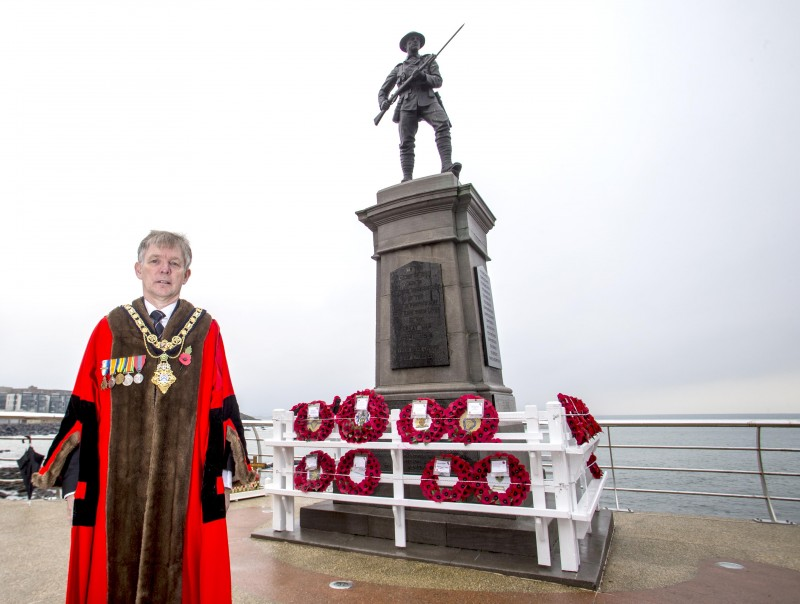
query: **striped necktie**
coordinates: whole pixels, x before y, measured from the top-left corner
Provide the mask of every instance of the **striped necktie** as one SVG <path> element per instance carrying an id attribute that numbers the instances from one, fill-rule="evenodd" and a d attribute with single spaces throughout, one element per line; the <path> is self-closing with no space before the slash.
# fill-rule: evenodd
<path id="1" fill-rule="evenodd" d="M 161 321 L 166 315 L 161 310 L 155 310 L 149 314 L 151 318 L 152 318 L 155 330 L 155 334 L 160 339 L 164 329 L 164 326 Z"/>

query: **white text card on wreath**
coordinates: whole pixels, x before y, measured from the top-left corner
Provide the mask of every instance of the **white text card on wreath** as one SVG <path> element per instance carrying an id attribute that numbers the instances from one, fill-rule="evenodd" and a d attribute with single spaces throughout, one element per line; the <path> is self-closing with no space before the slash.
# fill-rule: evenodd
<path id="1" fill-rule="evenodd" d="M 358 483 L 362 482 L 366 477 L 366 472 L 367 456 L 362 455 L 358 455 L 354 457 L 353 467 L 350 474 L 350 477 L 353 482 Z"/>
<path id="2" fill-rule="evenodd" d="M 508 474 L 507 460 L 503 459 L 497 460 L 491 460 L 491 474 Z"/>
<path id="3" fill-rule="evenodd" d="M 483 416 L 484 400 L 469 400 L 467 407 L 467 416 L 472 418 L 481 417 Z"/>

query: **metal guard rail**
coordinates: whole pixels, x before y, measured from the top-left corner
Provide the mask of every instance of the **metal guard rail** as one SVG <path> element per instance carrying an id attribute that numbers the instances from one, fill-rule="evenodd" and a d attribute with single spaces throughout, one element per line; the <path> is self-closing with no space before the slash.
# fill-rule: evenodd
<path id="1" fill-rule="evenodd" d="M 598 444 L 598 449 L 608 449 L 610 465 L 601 465 L 602 470 L 611 472 L 611 484 L 606 486 L 606 490 L 614 492 L 616 511 L 631 511 L 620 507 L 618 493 L 623 492 L 654 493 L 669 495 L 689 495 L 711 497 L 721 497 L 763 500 L 766 504 L 770 520 L 757 520 L 762 522 L 789 523 L 777 519 L 772 501 L 800 502 L 799 497 L 781 497 L 770 495 L 766 477 L 774 476 L 800 478 L 800 473 L 786 472 L 771 472 L 764 469 L 763 452 L 774 452 L 800 453 L 799 448 L 771 448 L 762 446 L 762 428 L 800 428 L 800 420 L 660 420 L 656 419 L 644 420 L 612 420 L 596 418 L 603 429 L 606 442 Z M 702 491 L 691 491 L 660 489 L 649 489 L 617 486 L 616 470 L 682 472 L 726 474 L 756 475 L 760 477 L 761 494 L 726 493 Z M 661 445 L 641 444 L 613 445 L 612 432 L 613 427 L 667 428 L 672 427 L 723 428 L 752 428 L 756 430 L 756 447 L 742 447 L 699 445 Z M 619 466 L 614 463 L 614 451 L 623 449 L 735 451 L 750 451 L 756 454 L 758 470 L 665 467 L 649 466 Z"/>

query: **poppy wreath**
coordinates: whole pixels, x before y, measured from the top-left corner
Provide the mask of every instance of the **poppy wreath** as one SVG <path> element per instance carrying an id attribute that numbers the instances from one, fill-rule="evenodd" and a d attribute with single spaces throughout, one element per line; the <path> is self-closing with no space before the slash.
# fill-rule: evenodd
<path id="1" fill-rule="evenodd" d="M 602 431 L 601 427 L 590 413 L 588 408 L 581 399 L 559 393 L 557 398 L 566 412 L 566 417 L 567 423 L 578 445 L 588 442 L 593 436 Z"/>
<path id="2" fill-rule="evenodd" d="M 340 458 L 336 470 L 336 484 L 340 492 L 353 495 L 363 495 L 367 496 L 373 493 L 379 484 L 381 473 L 380 464 L 377 458 L 371 451 L 364 449 L 355 449 L 347 452 Z M 360 483 L 355 483 L 350 476 L 356 455 L 365 455 L 367 458 L 365 472 L 365 477 Z"/>
<path id="3" fill-rule="evenodd" d="M 368 389 L 351 394 L 340 404 L 335 420 L 342 438 L 349 443 L 362 443 L 376 441 L 383 435 L 388 426 L 389 409 L 382 396 Z M 362 421 L 358 416 L 361 412 L 356 411 L 356 401 L 359 396 L 368 396 L 367 418 Z"/>
<path id="4" fill-rule="evenodd" d="M 508 453 L 499 452 L 487 456 L 475 464 L 473 470 L 473 476 L 475 483 L 475 495 L 480 503 L 489 505 L 518 506 L 523 503 L 530 491 L 530 476 L 526 468 L 515 456 Z M 505 491 L 496 491 L 489 484 L 487 478 L 491 471 L 491 461 L 501 459 L 506 459 L 510 479 L 510 483 Z"/>
<path id="5" fill-rule="evenodd" d="M 422 472 L 420 485 L 423 496 L 430 501 L 439 502 L 457 502 L 465 499 L 474 492 L 473 479 L 473 471 L 472 464 L 458 456 L 450 454 L 443 454 L 428 461 Z M 442 487 L 439 483 L 439 476 L 435 474 L 435 467 L 437 459 L 449 459 L 451 467 L 451 474 L 455 474 L 458 479 L 454 487 Z"/>
<path id="6" fill-rule="evenodd" d="M 501 442 L 493 437 L 498 430 L 499 420 L 497 412 L 493 405 L 488 401 L 476 395 L 465 395 L 449 403 L 445 413 L 444 426 L 451 441 L 467 444 L 475 442 Z M 462 419 L 466 412 L 470 400 L 483 400 L 483 416 L 480 418 Z M 469 426 L 469 422 L 478 422 L 472 430 Z"/>
<path id="7" fill-rule="evenodd" d="M 440 405 L 433 399 L 425 398 L 421 398 L 416 401 L 427 403 L 426 412 L 429 419 L 429 427 L 422 429 L 417 429 L 414 425 L 418 418 L 412 418 L 413 403 L 409 403 L 401 409 L 398 419 L 396 423 L 397 430 L 403 442 L 416 443 L 426 443 L 437 442 L 443 437 L 445 430 L 445 426 L 443 420 L 444 411 Z"/>
<path id="8" fill-rule="evenodd" d="M 603 471 L 597 463 L 597 459 L 594 453 L 592 453 L 587 461 L 587 465 L 593 477 L 598 479 L 603 476 Z"/>
<path id="9" fill-rule="evenodd" d="M 292 407 L 290 411 L 295 412 L 295 417 L 293 425 L 294 432 L 299 440 L 310 441 L 324 441 L 331 434 L 334 424 L 334 414 L 330 406 L 323 401 L 319 400 L 309 403 L 299 403 Z M 319 404 L 319 419 L 314 418 L 309 419 L 308 414 L 309 406 Z"/>
<path id="10" fill-rule="evenodd" d="M 317 492 L 326 490 L 333 480 L 336 469 L 336 465 L 332 457 L 323 451 L 319 450 L 315 450 L 305 456 L 294 469 L 294 485 L 295 489 L 305 492 Z M 307 470 L 306 457 L 317 455 L 317 470 Z"/>
<path id="11" fill-rule="evenodd" d="M 575 406 L 579 413 L 583 414 L 585 422 L 588 424 L 589 430 L 592 436 L 602 432 L 602 428 L 591 413 L 589 411 L 588 406 L 585 405 L 581 399 L 574 399 Z"/>

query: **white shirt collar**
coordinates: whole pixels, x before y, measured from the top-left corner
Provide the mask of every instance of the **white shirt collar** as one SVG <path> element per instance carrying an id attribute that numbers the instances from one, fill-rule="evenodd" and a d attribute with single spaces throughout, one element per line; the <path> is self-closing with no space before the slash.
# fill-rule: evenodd
<path id="1" fill-rule="evenodd" d="M 158 309 L 152 304 L 148 300 L 144 300 L 145 305 L 148 315 L 154 310 L 159 310 L 165 314 L 165 316 L 161 322 L 165 327 L 174 311 L 176 307 L 178 302 L 177 300 L 169 305 L 165 307 Z"/>

